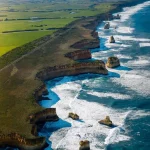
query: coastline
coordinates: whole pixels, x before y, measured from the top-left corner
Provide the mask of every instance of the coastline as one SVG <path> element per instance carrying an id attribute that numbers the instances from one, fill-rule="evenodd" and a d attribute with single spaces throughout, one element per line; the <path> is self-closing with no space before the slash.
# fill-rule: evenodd
<path id="1" fill-rule="evenodd" d="M 105 19 L 104 15 L 105 17 L 105 14 L 102 15 L 98 16 L 97 17 L 93 19 L 93 17 L 91 18 L 86 18 L 88 21 L 88 19 L 92 20 L 92 22 L 89 26 L 89 24 L 87 24 L 89 28 L 93 28 L 89 31 L 92 31 L 92 34 L 94 30 L 95 31 L 98 24 L 104 19 Z M 119 4 L 118 8 L 117 8 L 110 13 L 113 13 L 117 11 L 118 13 L 118 10 L 123 9 L 119 7 L 123 7 L 124 7 L 128 5 L 129 4 L 121 4 L 121 6 Z M 67 62 L 69 62 L 69 63 L 74 61 L 67 59 L 66 63 Z M 79 21 L 80 23 L 80 20 L 76 21 L 78 22 Z M 133 5 L 136 3 L 132 3 Z M 40 83 L 41 86 L 41 82 L 38 83 L 39 84 Z M 36 98 L 35 98 L 36 100 L 38 99 Z M 90 35 L 89 37 L 91 38 Z M 89 48 L 91 48 L 90 46 Z M 74 27 L 74 24 L 73 25 Z M 90 33 L 91 35 L 91 32 Z M 93 36 L 92 37 L 93 39 Z M 97 36 L 96 37 L 97 39 Z"/>

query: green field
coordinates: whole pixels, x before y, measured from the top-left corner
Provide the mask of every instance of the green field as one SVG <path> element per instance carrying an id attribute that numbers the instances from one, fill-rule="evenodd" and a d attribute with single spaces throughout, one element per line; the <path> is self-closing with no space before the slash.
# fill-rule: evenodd
<path id="1" fill-rule="evenodd" d="M 112 9 L 114 6 L 110 3 L 102 3 L 100 4 L 95 2 L 94 4 L 92 1 L 87 0 L 87 4 L 81 0 L 82 1 L 73 1 L 69 3 L 65 2 L 53 3 L 48 2 L 44 3 L 36 3 L 25 2 L 22 4 L 12 3 L 10 6 L 10 3 L 5 3 L 1 5 L 0 10 L 0 56 L 2 56 L 13 49 L 21 46 L 46 35 L 50 35 L 54 33 L 57 29 L 65 27 L 66 25 L 79 18 L 83 17 L 94 16 L 105 12 Z M 6 65 L 11 62 L 9 60 L 7 64 L 6 61 L 2 66 L 6 64 Z M 23 30 L 32 30 L 28 32 Z M 20 57 L 20 55 L 19 54 L 18 56 L 14 58 Z M 10 32 L 8 33 L 3 33 L 5 32 Z M 19 30 L 19 32 L 15 32 Z M 11 57 L 11 61 L 13 60 Z M 37 31 L 31 31 L 35 30 Z M 37 17 L 35 18 L 32 17 Z M 0 62 L 1 64 L 1 59 Z"/>

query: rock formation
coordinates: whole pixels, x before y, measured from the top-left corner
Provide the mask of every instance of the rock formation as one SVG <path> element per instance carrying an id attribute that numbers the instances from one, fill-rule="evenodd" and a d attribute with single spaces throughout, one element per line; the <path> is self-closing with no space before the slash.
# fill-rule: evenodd
<path id="1" fill-rule="evenodd" d="M 115 43 L 115 40 L 113 36 L 110 36 L 109 41 L 109 43 Z"/>
<path id="2" fill-rule="evenodd" d="M 120 66 L 120 62 L 118 58 L 116 57 L 109 57 L 107 61 L 106 66 L 109 68 L 114 68 Z"/>
<path id="3" fill-rule="evenodd" d="M 121 17 L 121 15 L 117 14 L 115 17 L 113 14 L 113 19 L 120 19 Z"/>
<path id="4" fill-rule="evenodd" d="M 43 111 L 38 112 L 34 114 L 31 114 L 29 117 L 30 123 L 32 124 L 36 124 L 45 123 L 47 121 L 58 121 L 59 119 L 56 113 L 56 108 L 46 108 L 48 109 L 44 109 Z"/>
<path id="5" fill-rule="evenodd" d="M 72 45 L 71 46 L 72 48 L 85 50 L 90 49 L 99 48 L 100 46 L 100 42 L 98 38 L 94 39 L 90 40 L 92 39 L 86 39 L 79 41 Z"/>
<path id="6" fill-rule="evenodd" d="M 100 120 L 99 123 L 104 125 L 112 127 L 113 125 L 112 121 L 111 121 L 109 116 L 105 116 L 107 117 L 103 120 Z"/>
<path id="7" fill-rule="evenodd" d="M 43 149 L 46 145 L 46 139 L 43 137 L 38 138 L 34 139 L 27 139 L 20 135 L 16 133 L 11 133 L 7 135 L 0 135 L 0 145 L 1 147 L 5 147 L 6 145 L 12 147 L 16 147 L 22 150 L 39 150 Z"/>
<path id="8" fill-rule="evenodd" d="M 99 60 L 98 61 L 88 62 L 82 62 L 70 64 L 63 65 L 51 67 L 48 67 L 44 69 L 38 73 L 36 74 L 36 78 L 37 78 L 42 81 L 45 81 L 53 79 L 59 77 L 75 75 L 83 74 L 88 73 L 102 74 L 106 75 L 108 74 L 108 70 L 106 69 L 105 64 L 103 61 Z"/>
<path id="9" fill-rule="evenodd" d="M 109 29 L 110 27 L 110 23 L 109 22 L 105 24 L 104 29 Z"/>
<path id="10" fill-rule="evenodd" d="M 68 117 L 72 118 L 74 120 L 78 120 L 79 118 L 79 116 L 78 115 L 71 112 L 72 113 L 69 113 Z"/>
<path id="11" fill-rule="evenodd" d="M 87 59 L 91 59 L 92 55 L 91 57 L 91 53 L 90 50 L 76 50 L 78 51 L 71 52 L 66 54 L 65 56 L 70 58 L 74 60 L 80 60 Z"/>
<path id="12" fill-rule="evenodd" d="M 80 143 L 80 147 L 79 150 L 90 150 L 90 142 L 87 140 L 83 141 L 80 141 L 79 145 Z"/>
<path id="13" fill-rule="evenodd" d="M 43 97 L 43 95 L 46 96 L 44 95 L 48 95 L 48 91 L 45 84 L 44 84 L 37 89 L 35 91 L 33 94 L 37 102 L 44 99 L 49 99 L 47 97 Z"/>

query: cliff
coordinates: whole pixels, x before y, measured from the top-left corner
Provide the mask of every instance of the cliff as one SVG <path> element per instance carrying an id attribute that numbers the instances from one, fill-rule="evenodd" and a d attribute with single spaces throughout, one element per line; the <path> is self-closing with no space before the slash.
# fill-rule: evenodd
<path id="1" fill-rule="evenodd" d="M 99 42 L 100 43 L 99 39 L 84 39 L 80 41 L 79 41 L 72 45 L 71 46 L 72 48 L 79 49 L 84 49 L 82 50 L 90 49 L 99 48 L 100 46 Z"/>
<path id="2" fill-rule="evenodd" d="M 59 77 L 75 75 L 83 74 L 88 73 L 102 74 L 106 75 L 108 74 L 108 70 L 105 68 L 105 64 L 104 62 L 99 60 L 100 61 L 87 62 L 83 62 L 71 64 L 61 65 L 60 66 L 48 67 L 36 74 L 36 78 L 37 78 L 42 81 L 45 81 L 53 79 Z"/>
<path id="3" fill-rule="evenodd" d="M 45 84 L 44 84 L 42 85 L 37 89 L 35 91 L 33 94 L 35 98 L 35 99 L 37 102 L 41 100 L 45 99 L 45 96 L 44 99 L 42 95 L 45 95 L 43 96 L 48 95 L 48 91 Z"/>
<path id="4" fill-rule="evenodd" d="M 0 135 L 0 143 L 1 147 L 9 146 L 11 147 L 15 147 L 16 149 L 16 147 L 22 150 L 40 150 L 46 146 L 46 142 L 45 138 L 41 137 L 34 139 L 29 139 L 25 138 L 20 135 L 16 133 L 10 133 L 12 134 L 4 135 Z"/>
<path id="5" fill-rule="evenodd" d="M 32 114 L 29 116 L 29 120 L 31 124 L 36 124 L 45 123 L 47 121 L 58 121 L 59 119 L 56 113 L 56 108 L 46 108 L 48 109 L 44 109 L 43 111 L 38 112 L 34 114 Z"/>
<path id="6" fill-rule="evenodd" d="M 66 55 L 65 53 L 65 56 L 71 59 L 76 60 L 90 59 L 91 59 L 92 55 L 91 57 L 91 53 L 90 50 L 78 50 L 76 51 L 67 53 Z"/>

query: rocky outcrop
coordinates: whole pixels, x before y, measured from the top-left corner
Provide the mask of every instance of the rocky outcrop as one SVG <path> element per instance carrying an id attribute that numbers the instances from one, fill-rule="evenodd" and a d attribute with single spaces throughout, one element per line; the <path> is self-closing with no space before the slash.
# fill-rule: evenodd
<path id="1" fill-rule="evenodd" d="M 45 84 L 44 84 L 37 89 L 35 91 L 33 94 L 37 102 L 44 99 L 50 99 L 47 97 L 43 97 L 44 94 L 44 96 L 48 95 L 48 91 Z"/>
<path id="2" fill-rule="evenodd" d="M 80 143 L 80 147 L 79 150 L 90 150 L 90 142 L 87 140 L 83 141 L 80 141 L 79 145 Z"/>
<path id="3" fill-rule="evenodd" d="M 79 50 L 77 51 L 71 52 L 66 54 L 65 56 L 71 58 L 69 59 L 77 60 L 90 59 L 91 59 L 92 55 L 91 57 L 91 53 L 90 50 Z"/>
<path id="4" fill-rule="evenodd" d="M 69 113 L 68 117 L 72 118 L 74 120 L 78 120 L 79 118 L 79 116 L 78 115 L 71 112 L 72 113 Z"/>
<path id="5" fill-rule="evenodd" d="M 112 121 L 111 121 L 109 116 L 105 116 L 107 117 L 103 120 L 100 120 L 99 123 L 107 126 L 112 127 L 113 125 Z"/>
<path id="6" fill-rule="evenodd" d="M 109 57 L 107 61 L 106 66 L 109 68 L 114 68 L 120 66 L 120 62 L 118 58 L 116 57 Z"/>
<path id="7" fill-rule="evenodd" d="M 85 50 L 90 49 L 99 48 L 100 47 L 100 43 L 99 39 L 92 39 L 94 40 L 88 39 L 84 39 L 80 41 L 75 43 L 76 44 L 71 45 L 72 48 Z"/>
<path id="8" fill-rule="evenodd" d="M 104 29 L 109 29 L 110 27 L 110 23 L 109 22 L 105 24 Z"/>
<path id="9" fill-rule="evenodd" d="M 48 109 L 44 109 L 43 111 L 38 112 L 34 114 L 32 114 L 29 116 L 29 120 L 31 124 L 36 124 L 45 123 L 47 121 L 58 121 L 59 119 L 56 113 L 56 108 L 46 108 Z"/>
<path id="10" fill-rule="evenodd" d="M 59 77 L 75 75 L 83 74 L 88 73 L 102 74 L 106 75 L 108 74 L 108 70 L 106 69 L 105 64 L 104 62 L 99 60 L 100 61 L 86 62 L 82 62 L 70 64 L 62 65 L 58 66 L 50 67 L 44 69 L 38 73 L 36 74 L 36 78 L 37 78 L 42 81 L 45 81 L 53 79 Z"/>
<path id="11" fill-rule="evenodd" d="M 0 135 L 0 147 L 5 147 L 6 145 L 12 147 L 18 148 L 22 150 L 39 150 L 43 149 L 46 145 L 46 139 L 42 137 L 41 137 L 34 139 L 27 139 L 20 135 L 16 133 L 10 133 L 12 134 L 4 135 Z"/>
<path id="12" fill-rule="evenodd" d="M 110 36 L 109 41 L 109 43 L 115 43 L 115 40 L 113 36 Z"/>
<path id="13" fill-rule="evenodd" d="M 120 19 L 121 17 L 122 16 L 118 14 L 116 15 L 117 16 L 113 15 L 113 19 Z"/>

